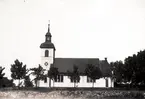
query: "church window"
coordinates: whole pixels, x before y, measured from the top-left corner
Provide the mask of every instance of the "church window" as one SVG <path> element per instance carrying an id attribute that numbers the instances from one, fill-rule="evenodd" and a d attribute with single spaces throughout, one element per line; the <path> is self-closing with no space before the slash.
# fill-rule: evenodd
<path id="1" fill-rule="evenodd" d="M 63 75 L 57 75 L 57 77 L 53 80 L 56 82 L 63 82 Z"/>
<path id="2" fill-rule="evenodd" d="M 78 83 L 79 83 L 80 80 L 78 79 L 71 79 L 73 78 L 70 79 L 72 84 L 73 82 Z"/>
<path id="3" fill-rule="evenodd" d="M 47 77 L 45 77 L 44 82 L 45 83 L 47 83 Z"/>
<path id="4" fill-rule="evenodd" d="M 45 57 L 48 57 L 49 55 L 49 51 L 47 50 L 45 50 Z"/>
<path id="5" fill-rule="evenodd" d="M 77 83 L 81 82 L 79 81 L 81 80 L 77 80 Z"/>
<path id="6" fill-rule="evenodd" d="M 108 87 L 108 79 L 106 79 L 106 87 Z"/>
<path id="7" fill-rule="evenodd" d="M 60 75 L 58 75 L 57 78 L 57 82 L 60 82 Z"/>
<path id="8" fill-rule="evenodd" d="M 54 81 L 57 82 L 57 77 L 56 78 L 55 76 Z"/>
<path id="9" fill-rule="evenodd" d="M 61 75 L 61 82 L 63 82 L 63 75 Z"/>
<path id="10" fill-rule="evenodd" d="M 87 76 L 87 81 L 88 83 L 92 83 L 93 81 L 93 79 L 91 79 L 91 78 Z M 97 80 L 94 81 L 95 83 L 96 81 Z"/>
<path id="11" fill-rule="evenodd" d="M 73 80 L 71 77 L 71 80 L 70 78 L 72 84 Z"/>

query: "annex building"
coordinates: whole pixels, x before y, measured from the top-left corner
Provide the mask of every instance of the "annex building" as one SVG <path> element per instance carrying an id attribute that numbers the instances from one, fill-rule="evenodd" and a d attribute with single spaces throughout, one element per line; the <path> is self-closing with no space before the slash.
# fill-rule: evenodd
<path id="1" fill-rule="evenodd" d="M 40 81 L 39 84 L 40 87 L 49 87 L 49 86 L 51 82 L 51 87 L 74 87 L 74 85 L 73 81 L 71 81 L 67 74 L 67 71 L 72 71 L 74 65 L 78 66 L 78 69 L 80 73 L 80 81 L 78 81 L 75 85 L 75 87 L 92 87 L 92 79 L 91 79 L 85 75 L 84 71 L 87 66 L 87 64 L 92 64 L 99 67 L 102 73 L 103 77 L 99 79 L 96 80 L 94 84 L 94 87 L 114 87 L 113 81 L 111 79 L 112 72 L 111 71 L 110 66 L 107 60 L 107 58 L 104 58 L 104 60 L 100 60 L 97 58 L 59 58 L 55 57 L 55 53 L 56 49 L 53 43 L 52 42 L 52 36 L 50 32 L 50 24 L 48 24 L 48 31 L 45 36 L 45 42 L 40 45 L 41 53 L 41 65 L 44 69 L 49 70 L 51 65 L 58 68 L 59 74 L 57 78 L 54 82 L 51 79 L 50 82 L 48 77 L 47 80 L 43 81 Z"/>

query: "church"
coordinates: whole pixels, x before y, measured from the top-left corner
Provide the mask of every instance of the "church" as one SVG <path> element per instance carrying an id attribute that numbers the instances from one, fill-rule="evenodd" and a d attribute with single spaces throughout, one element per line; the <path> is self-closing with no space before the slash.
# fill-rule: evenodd
<path id="1" fill-rule="evenodd" d="M 112 75 L 111 69 L 106 57 L 104 60 L 99 60 L 99 58 L 59 58 L 55 57 L 55 53 L 56 49 L 53 43 L 52 42 L 52 36 L 50 32 L 50 24 L 48 24 L 48 30 L 45 36 L 45 42 L 44 42 L 40 45 L 41 53 L 41 65 L 47 72 L 50 68 L 50 66 L 54 66 L 54 67 L 58 68 L 59 74 L 56 80 L 54 81 L 51 80 L 47 78 L 45 81 L 40 81 L 39 84 L 40 87 L 75 87 L 87 88 L 92 87 L 92 79 L 89 78 L 84 72 L 87 65 L 87 64 L 91 64 L 95 66 L 98 66 L 102 73 L 103 77 L 99 79 L 96 79 L 95 83 L 94 81 L 94 87 L 98 88 L 99 87 L 107 88 L 114 87 L 114 85 L 113 80 L 112 80 L 110 75 Z M 80 75 L 80 80 L 74 85 L 73 81 L 71 81 L 67 74 L 67 71 L 72 71 L 75 64 L 78 68 Z"/>

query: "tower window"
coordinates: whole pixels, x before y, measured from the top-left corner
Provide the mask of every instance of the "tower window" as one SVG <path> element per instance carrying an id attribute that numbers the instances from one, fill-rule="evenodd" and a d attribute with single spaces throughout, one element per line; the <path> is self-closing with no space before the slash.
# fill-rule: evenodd
<path id="1" fill-rule="evenodd" d="M 49 51 L 47 50 L 45 50 L 45 57 L 48 57 L 49 55 Z"/>

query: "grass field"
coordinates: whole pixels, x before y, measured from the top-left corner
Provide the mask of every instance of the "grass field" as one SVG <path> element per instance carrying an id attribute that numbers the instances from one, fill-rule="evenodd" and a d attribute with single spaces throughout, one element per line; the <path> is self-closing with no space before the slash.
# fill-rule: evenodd
<path id="1" fill-rule="evenodd" d="M 30 88 L 32 89 L 23 89 L 19 90 L 7 89 L 1 89 L 0 94 L 0 99 L 145 99 L 145 91 L 132 90 L 128 90 L 110 89 L 94 89 L 88 88 L 90 89 L 81 88 L 77 89 L 79 88 L 73 89 L 75 88 L 54 88 L 56 89 L 42 88 L 35 89 Z"/>

